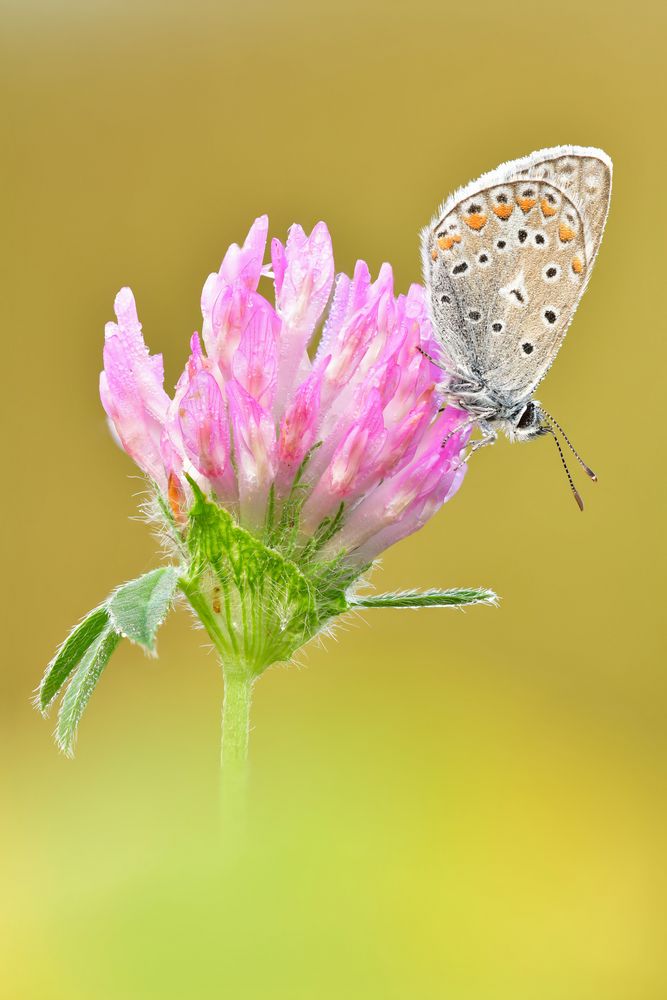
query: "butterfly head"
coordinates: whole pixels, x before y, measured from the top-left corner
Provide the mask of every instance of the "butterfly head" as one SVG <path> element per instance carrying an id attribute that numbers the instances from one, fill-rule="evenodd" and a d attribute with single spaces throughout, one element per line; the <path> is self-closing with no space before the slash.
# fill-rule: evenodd
<path id="1" fill-rule="evenodd" d="M 529 400 L 526 404 L 521 406 L 512 416 L 509 433 L 511 438 L 518 441 L 527 441 L 550 432 L 545 424 L 544 415 L 537 401 Z"/>

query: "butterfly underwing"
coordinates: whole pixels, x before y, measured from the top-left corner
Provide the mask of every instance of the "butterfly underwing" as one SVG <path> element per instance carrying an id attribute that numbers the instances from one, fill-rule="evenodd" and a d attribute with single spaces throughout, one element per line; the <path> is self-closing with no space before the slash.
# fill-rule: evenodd
<path id="1" fill-rule="evenodd" d="M 588 281 L 602 238 L 611 196 L 612 164 L 608 155 L 598 148 L 562 146 L 537 151 L 526 157 L 505 163 L 449 196 L 421 234 L 423 268 L 433 329 L 442 353 L 441 362 L 448 375 L 442 386 L 446 397 L 478 422 L 489 442 L 503 429 L 511 439 L 526 440 L 550 431 L 546 413 L 531 397 L 555 358 Z"/>

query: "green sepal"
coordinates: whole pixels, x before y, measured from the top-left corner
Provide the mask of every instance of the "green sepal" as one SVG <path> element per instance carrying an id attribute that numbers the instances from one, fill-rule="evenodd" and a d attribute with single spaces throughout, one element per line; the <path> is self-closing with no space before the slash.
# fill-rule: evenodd
<path id="1" fill-rule="evenodd" d="M 163 622 L 171 605 L 178 582 L 179 572 L 174 566 L 165 566 L 151 571 L 139 578 L 123 585 L 113 592 L 108 600 L 107 605 L 110 620 L 113 627 L 119 634 L 142 646 L 150 653 L 155 654 L 155 638 L 158 629 Z"/>
<path id="2" fill-rule="evenodd" d="M 89 648 L 109 625 L 109 616 L 106 606 L 102 605 L 90 612 L 70 634 L 60 647 L 46 670 L 37 692 L 36 705 L 44 715 L 66 681 Z"/>
<path id="3" fill-rule="evenodd" d="M 341 501 L 334 515 L 328 517 L 323 520 L 316 530 L 313 536 L 304 548 L 302 558 L 308 560 L 312 559 L 337 532 L 342 526 L 345 508 L 345 504 Z"/>
<path id="4" fill-rule="evenodd" d="M 60 748 L 69 756 L 73 755 L 79 721 L 105 666 L 122 637 L 109 624 L 101 634 L 88 649 L 68 686 L 59 711 L 56 733 L 56 740 Z"/>
<path id="5" fill-rule="evenodd" d="M 267 509 L 267 515 L 265 535 L 265 543 L 269 546 L 279 550 L 290 559 L 298 548 L 299 525 L 301 510 L 309 491 L 307 486 L 302 482 L 303 476 L 312 456 L 321 446 L 323 442 L 319 441 L 312 446 L 304 457 L 297 470 L 288 496 L 282 504 L 282 509 L 277 523 L 275 523 L 275 512 L 276 504 L 274 486 L 271 487 Z"/>
<path id="6" fill-rule="evenodd" d="M 350 601 L 349 608 L 411 608 L 463 606 L 477 604 L 497 605 L 498 600 L 497 596 L 492 590 L 475 588 L 460 588 L 443 591 L 435 590 L 419 591 L 415 590 L 377 595 L 356 597 Z"/>
<path id="7" fill-rule="evenodd" d="M 191 557 L 189 572 L 179 583 L 227 662 L 240 672 L 257 675 L 274 662 L 287 659 L 317 631 L 320 625 L 316 594 L 307 577 L 295 563 L 254 536 L 238 524 L 228 511 L 207 499 L 194 481 L 189 480 L 196 498 L 190 511 L 187 542 Z"/>

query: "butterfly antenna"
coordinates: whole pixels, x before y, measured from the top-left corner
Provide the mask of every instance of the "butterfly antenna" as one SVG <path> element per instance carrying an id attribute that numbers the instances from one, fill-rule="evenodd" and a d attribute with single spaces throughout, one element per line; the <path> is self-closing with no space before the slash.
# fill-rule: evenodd
<path id="1" fill-rule="evenodd" d="M 584 509 L 584 504 L 582 499 L 575 486 L 567 464 L 559 441 L 553 428 L 549 426 L 546 428 L 548 432 L 552 437 L 556 445 L 574 497 L 582 513 Z"/>
<path id="2" fill-rule="evenodd" d="M 558 429 L 570 449 L 585 472 L 593 482 L 597 482 L 597 476 L 586 464 L 582 459 L 570 441 L 560 424 L 547 412 L 540 406 L 541 411 L 548 421 Z"/>

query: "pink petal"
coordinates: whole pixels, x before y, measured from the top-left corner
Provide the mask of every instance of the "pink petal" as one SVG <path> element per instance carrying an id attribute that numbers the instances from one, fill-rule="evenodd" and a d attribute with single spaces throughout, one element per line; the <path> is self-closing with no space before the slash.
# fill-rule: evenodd
<path id="1" fill-rule="evenodd" d="M 273 419 L 239 383 L 232 379 L 227 385 L 228 399 L 233 435 L 235 460 L 238 480 L 242 522 L 251 529 L 260 530 L 264 522 L 266 504 L 270 487 L 275 475 L 276 457 L 276 443 Z"/>
<path id="2" fill-rule="evenodd" d="M 303 508 L 302 515 L 302 525 L 305 531 L 314 530 L 323 519 L 334 511 L 342 500 L 352 500 L 361 496 L 379 478 L 380 460 L 386 437 L 382 414 L 382 403 L 378 389 L 371 389 L 365 406 L 358 419 L 352 423 L 335 450 L 328 465 Z"/>
<path id="3" fill-rule="evenodd" d="M 236 379 L 250 395 L 269 412 L 272 408 L 276 385 L 277 367 L 277 341 L 280 325 L 278 318 L 271 308 L 262 308 L 253 310 L 243 331 L 239 345 L 233 358 L 232 370 Z"/>
<path id="4" fill-rule="evenodd" d="M 328 301 L 334 278 L 334 264 L 331 240 L 326 224 L 319 222 L 308 237 L 299 225 L 291 226 L 286 248 L 282 248 L 278 242 L 274 241 L 272 255 L 276 285 L 276 297 L 277 311 L 282 323 L 279 345 L 279 368 L 276 401 L 276 413 L 281 415 L 290 399 L 297 374 L 309 367 L 306 348 Z"/>
<path id="5" fill-rule="evenodd" d="M 206 371 L 195 372 L 179 405 L 179 424 L 184 447 L 188 457 L 197 471 L 206 478 L 221 499 L 231 499 L 234 494 L 234 476 L 229 453 L 229 429 L 225 405 L 220 389 L 214 377 Z"/>
<path id="6" fill-rule="evenodd" d="M 385 550 L 421 528 L 437 513 L 440 508 L 454 496 L 462 484 L 467 472 L 467 465 L 462 463 L 443 473 L 437 485 L 425 496 L 419 498 L 395 521 L 369 537 L 365 543 L 357 547 L 350 555 L 351 560 L 361 566 L 366 565 L 374 560 Z"/>
<path id="7" fill-rule="evenodd" d="M 295 224 L 291 227 L 284 253 L 284 262 L 279 269 L 282 273 L 276 289 L 276 298 L 279 316 L 293 329 L 307 328 L 312 332 L 328 301 L 334 278 L 334 267 L 332 243 L 327 227 L 323 222 L 319 222 L 307 238 L 301 227 Z M 276 259 L 274 254 L 274 269 Z"/>
<path id="8" fill-rule="evenodd" d="M 274 331 L 278 329 L 279 322 L 272 306 L 258 293 L 250 291 L 242 284 L 237 282 L 232 286 L 224 286 L 211 308 L 210 312 L 204 319 L 203 336 L 208 356 L 218 366 L 225 377 L 231 377 L 233 370 L 233 361 L 246 329 L 254 320 L 271 328 Z"/>
<path id="9" fill-rule="evenodd" d="M 448 407 L 412 441 L 409 452 L 412 457 L 404 461 L 396 471 L 389 475 L 352 510 L 345 522 L 344 526 L 327 547 L 327 555 L 332 555 L 344 548 L 353 551 L 355 560 L 365 561 L 376 556 L 383 548 L 420 527 L 459 488 L 465 471 L 464 450 L 471 432 L 466 413 L 453 407 Z"/>
<path id="10" fill-rule="evenodd" d="M 105 330 L 104 369 L 100 379 L 100 393 L 103 405 L 123 447 L 144 471 L 163 487 L 165 484 L 165 473 L 160 450 L 160 441 L 170 399 L 163 389 L 163 369 L 161 356 L 151 357 L 144 342 L 133 296 L 130 288 L 123 288 L 115 299 L 115 311 L 119 323 L 108 323 Z"/>
<path id="11" fill-rule="evenodd" d="M 271 244 L 271 254 L 272 266 L 276 295 L 280 294 L 282 288 L 287 267 L 287 258 L 285 248 L 278 238 L 273 238 Z"/>
<path id="12" fill-rule="evenodd" d="M 332 304 L 329 310 L 316 356 L 316 362 L 328 352 L 331 344 L 338 335 L 346 323 L 367 304 L 369 292 L 371 285 L 370 274 L 367 264 L 363 261 L 357 261 L 352 279 L 343 273 L 337 276 Z"/>
<path id="13" fill-rule="evenodd" d="M 427 500 L 433 497 L 438 497 L 438 506 L 443 502 L 453 481 L 457 464 L 434 451 L 430 454 L 385 480 L 351 512 L 342 530 L 331 542 L 326 555 L 345 549 L 353 553 L 365 545 L 364 553 L 369 553 L 368 543 L 374 538 L 382 539 L 388 537 L 381 533 L 392 528 L 395 541 L 414 530 L 422 523 L 420 519 Z M 376 544 L 378 554 L 382 547 L 380 540 Z"/>
<path id="14" fill-rule="evenodd" d="M 219 272 L 220 277 L 229 285 L 239 280 L 249 291 L 256 291 L 261 274 L 268 232 L 268 215 L 263 215 L 255 220 L 241 249 L 236 243 L 230 246 L 221 265 Z"/>
<path id="15" fill-rule="evenodd" d="M 322 381 L 326 367 L 326 358 L 323 364 L 306 379 L 298 389 L 291 404 L 282 420 L 278 442 L 278 451 L 279 469 L 277 482 L 279 493 L 284 493 L 293 480 L 298 468 L 308 452 L 315 442 L 318 428 Z"/>
<path id="16" fill-rule="evenodd" d="M 386 409 L 384 414 L 385 422 L 388 426 L 387 441 L 383 452 L 382 471 L 383 476 L 403 465 L 413 457 L 417 449 L 424 430 L 432 419 L 434 406 L 432 392 L 426 390 L 418 400 L 416 404 L 403 419 L 392 425 Z"/>

